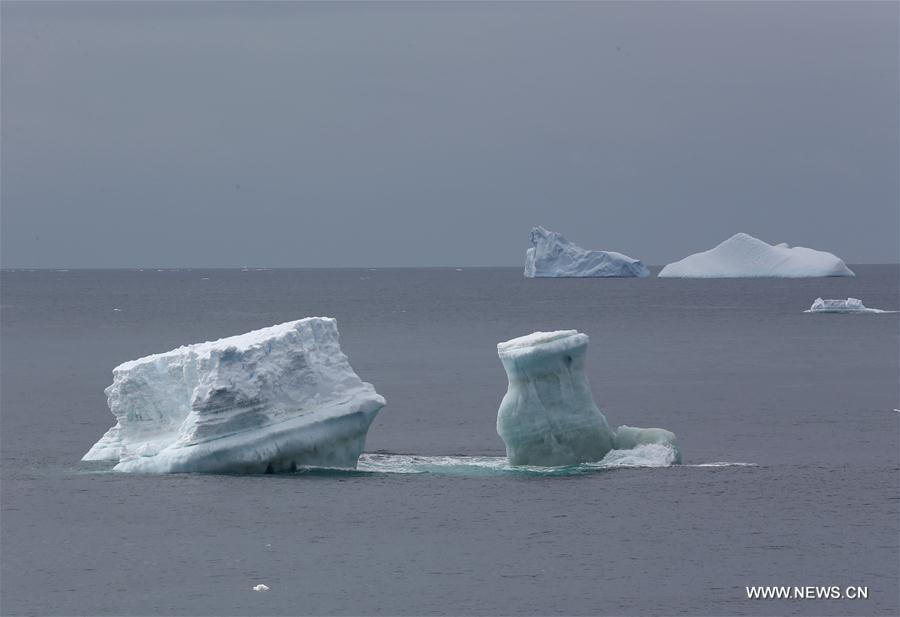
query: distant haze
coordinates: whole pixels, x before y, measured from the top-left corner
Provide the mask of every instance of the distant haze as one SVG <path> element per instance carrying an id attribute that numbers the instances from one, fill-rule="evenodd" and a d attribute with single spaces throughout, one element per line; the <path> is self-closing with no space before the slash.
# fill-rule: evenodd
<path id="1" fill-rule="evenodd" d="M 522 265 L 531 226 L 541 224 L 586 247 L 620 251 L 654 265 L 674 261 L 744 230 L 771 243 L 784 242 L 831 251 L 849 262 L 897 262 L 900 250 L 898 2 L 512 3 L 98 3 L 2 2 L 2 266 L 7 267 L 343 266 Z"/>

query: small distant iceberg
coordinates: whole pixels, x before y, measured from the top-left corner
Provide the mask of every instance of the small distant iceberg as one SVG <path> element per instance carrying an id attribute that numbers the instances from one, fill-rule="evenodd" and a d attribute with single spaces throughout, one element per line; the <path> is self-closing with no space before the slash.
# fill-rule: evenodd
<path id="1" fill-rule="evenodd" d="M 666 265 L 658 276 L 664 278 L 742 278 L 765 277 L 795 278 L 856 276 L 841 259 L 830 253 L 803 247 L 789 247 L 785 242 L 774 246 L 744 233 L 738 233 L 712 249 L 691 255 L 679 261 Z"/>
<path id="2" fill-rule="evenodd" d="M 810 308 L 803 312 L 812 313 L 842 313 L 869 314 L 892 313 L 897 311 L 884 310 L 865 307 L 862 301 L 856 298 L 838 299 L 824 299 L 820 297 L 813 302 Z"/>
<path id="3" fill-rule="evenodd" d="M 508 389 L 499 407 L 497 418 L 497 430 L 506 447 L 509 464 L 547 467 L 566 466 L 602 461 L 624 466 L 649 464 L 656 466 L 681 463 L 681 455 L 675 435 L 666 429 L 621 426 L 613 432 L 595 403 L 584 370 L 588 336 L 575 330 L 537 332 L 498 344 L 498 353 L 508 377 Z"/>
<path id="4" fill-rule="evenodd" d="M 215 341 L 195 344 L 123 363 L 113 370 L 113 383 L 105 391 L 116 422 L 82 459 L 88 461 L 116 461 L 115 471 L 147 473 L 205 472 L 210 473 L 254 473 L 290 471 L 303 467 L 355 468 L 370 425 L 385 402 L 371 384 L 361 381 L 340 349 L 337 322 L 332 318 L 310 317 Z"/>
<path id="5" fill-rule="evenodd" d="M 532 247 L 527 249 L 524 274 L 526 278 L 549 277 L 646 277 L 651 273 L 641 261 L 620 253 L 610 251 L 586 250 L 573 243 L 560 234 L 539 226 L 532 229 L 531 234 Z"/>

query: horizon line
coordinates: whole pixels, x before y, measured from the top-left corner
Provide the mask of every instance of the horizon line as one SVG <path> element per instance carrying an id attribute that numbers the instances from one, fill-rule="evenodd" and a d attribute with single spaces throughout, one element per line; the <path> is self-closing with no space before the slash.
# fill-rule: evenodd
<path id="1" fill-rule="evenodd" d="M 418 266 L 405 265 L 373 266 L 257 266 L 244 265 L 238 266 L 231 265 L 213 266 L 209 265 L 201 266 L 166 266 L 155 265 L 151 266 L 16 266 L 12 267 L 0 266 L 0 272 L 25 271 L 80 271 L 103 270 L 128 271 L 175 271 L 208 270 L 266 271 L 281 270 L 346 270 L 411 269 L 463 269 L 524 268 L 520 265 L 440 265 Z M 895 262 L 845 262 L 849 266 L 900 266 L 900 261 Z M 669 264 L 645 264 L 649 268 L 662 268 Z"/>

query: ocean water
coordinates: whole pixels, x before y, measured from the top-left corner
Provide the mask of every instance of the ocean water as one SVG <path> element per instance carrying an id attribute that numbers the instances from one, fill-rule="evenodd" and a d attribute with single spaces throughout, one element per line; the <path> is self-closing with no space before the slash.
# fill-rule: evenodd
<path id="1" fill-rule="evenodd" d="M 815 297 L 859 297 L 870 307 L 900 310 L 898 266 L 854 266 L 857 278 L 790 280 L 525 280 L 520 269 L 5 271 L 0 276 L 0 508 L 0 611 L 4 615 L 360 615 L 609 615 L 897 615 L 900 611 L 900 420 L 898 315 L 804 315 Z M 103 392 L 115 364 L 137 357 L 310 315 L 335 316 L 351 363 L 389 402 L 373 424 L 359 472 L 310 471 L 279 476 L 127 476 L 78 460 L 112 423 Z M 509 468 L 493 423 L 507 383 L 494 344 L 532 331 L 576 328 L 591 336 L 587 369 L 596 401 L 612 425 L 662 426 L 677 433 L 685 456 L 683 466 L 648 468 L 589 466 L 552 470 Z M 748 600 L 746 585 L 867 586 L 866 600 Z M 259 582 L 272 588 L 267 594 L 250 591 Z"/>

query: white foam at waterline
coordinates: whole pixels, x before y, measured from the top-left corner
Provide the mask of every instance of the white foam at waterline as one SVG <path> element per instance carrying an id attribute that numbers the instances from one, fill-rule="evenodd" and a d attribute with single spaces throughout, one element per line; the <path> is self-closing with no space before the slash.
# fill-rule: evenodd
<path id="1" fill-rule="evenodd" d="M 612 450 L 606 454 L 602 460 L 597 463 L 589 463 L 585 465 L 596 465 L 602 468 L 607 467 L 669 467 L 678 461 L 678 452 L 671 445 L 651 443 L 638 445 L 633 448 L 620 450 Z"/>

